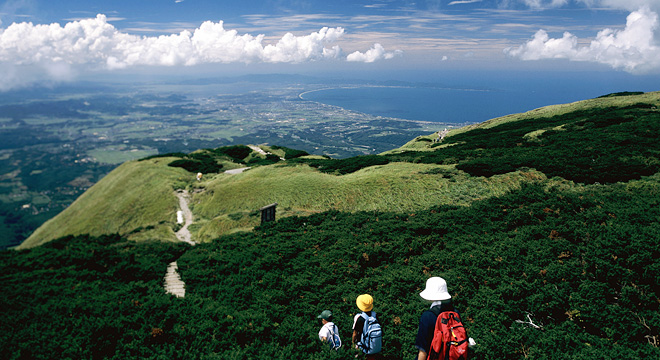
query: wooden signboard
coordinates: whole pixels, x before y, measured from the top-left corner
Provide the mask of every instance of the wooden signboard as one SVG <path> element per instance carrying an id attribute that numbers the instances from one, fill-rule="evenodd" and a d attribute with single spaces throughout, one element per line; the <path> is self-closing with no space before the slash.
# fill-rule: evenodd
<path id="1" fill-rule="evenodd" d="M 273 204 L 268 205 L 260 209 L 261 213 L 261 224 L 263 224 L 267 222 L 275 221 L 276 213 L 276 209 L 277 203 L 273 203 Z"/>

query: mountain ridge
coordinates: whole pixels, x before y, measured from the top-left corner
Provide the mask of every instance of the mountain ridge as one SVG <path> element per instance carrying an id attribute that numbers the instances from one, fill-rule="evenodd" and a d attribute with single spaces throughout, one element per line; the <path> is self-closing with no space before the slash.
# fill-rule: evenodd
<path id="1" fill-rule="evenodd" d="M 125 163 L 108 175 L 59 215 L 38 228 L 19 248 L 32 247 L 61 236 L 88 233 L 96 236 L 115 232 L 137 240 L 157 237 L 175 242 L 175 217 L 177 206 L 173 191 L 185 187 L 192 193 L 191 207 L 196 219 L 190 229 L 196 242 L 209 241 L 225 233 L 249 230 L 258 224 L 257 209 L 268 204 L 278 202 L 278 217 L 306 215 L 329 210 L 351 211 L 366 210 L 389 211 L 414 211 L 440 204 L 469 205 L 473 200 L 502 195 L 531 179 L 546 178 L 545 174 L 534 169 L 552 168 L 558 165 L 539 164 L 532 166 L 509 159 L 500 164 L 482 163 L 507 158 L 502 151 L 511 152 L 529 144 L 535 145 L 542 134 L 566 132 L 567 127 L 584 120 L 579 116 L 622 117 L 626 114 L 606 115 L 618 109 L 639 111 L 655 116 L 660 102 L 660 92 L 618 95 L 544 107 L 524 113 L 505 116 L 450 131 L 442 142 L 436 142 L 437 135 L 421 136 L 400 147 L 379 155 L 336 160 L 307 156 L 285 148 L 262 146 L 271 156 L 260 154 L 246 147 L 232 147 L 199 151 L 190 155 L 180 154 L 167 158 L 167 154 L 144 160 Z M 483 140 L 452 141 L 468 134 L 506 129 L 485 136 L 503 138 L 526 122 L 532 131 L 515 135 L 513 150 L 497 149 L 487 143 L 474 145 L 478 154 L 480 146 L 493 147 L 493 159 L 479 159 L 477 154 L 462 160 L 457 155 L 438 157 L 449 145 L 453 149 Z M 192 159 L 179 161 L 205 161 L 217 164 L 210 167 L 214 173 L 205 174 L 202 181 L 194 181 L 195 172 L 166 166 L 181 156 Z M 272 163 L 272 165 L 254 167 L 242 174 L 228 175 L 213 168 L 238 168 L 249 162 L 258 165 Z M 650 166 L 636 162 L 630 166 L 644 167 L 646 176 L 654 173 L 658 166 L 650 159 Z M 357 170 L 337 176 L 337 166 L 348 163 Z M 296 154 L 282 163 L 277 160 L 287 156 L 286 151 Z M 561 120 L 567 114 L 577 114 L 578 119 Z M 595 132 L 608 127 L 597 124 Z M 631 154 L 631 160 L 642 155 Z M 537 156 L 524 153 L 521 157 Z M 367 163 L 374 158 L 379 163 Z"/>

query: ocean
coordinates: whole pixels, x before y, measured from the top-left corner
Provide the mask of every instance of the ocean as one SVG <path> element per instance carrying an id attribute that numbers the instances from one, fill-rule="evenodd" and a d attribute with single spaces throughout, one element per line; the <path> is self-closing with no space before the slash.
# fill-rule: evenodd
<path id="1" fill-rule="evenodd" d="M 334 87 L 312 91 L 301 94 L 303 99 L 332 105 L 377 116 L 426 121 L 459 125 L 482 122 L 492 118 L 531 110 L 548 105 L 567 103 L 588 99 L 615 92 L 630 91 L 660 91 L 660 78 L 608 72 L 579 73 L 575 72 L 555 72 L 550 74 L 546 73 L 530 73 L 520 77 L 520 72 L 513 76 L 502 74 L 484 76 L 445 78 L 437 80 L 451 83 L 449 85 L 428 83 L 399 86 L 377 85 Z"/>

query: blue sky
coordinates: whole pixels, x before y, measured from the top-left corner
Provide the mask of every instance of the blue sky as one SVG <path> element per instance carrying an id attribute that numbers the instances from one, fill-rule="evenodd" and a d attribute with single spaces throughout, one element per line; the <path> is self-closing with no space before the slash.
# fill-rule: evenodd
<path id="1" fill-rule="evenodd" d="M 660 73 L 660 0 L 507 0 L 497 1 L 449 0 L 409 1 L 383 0 L 361 1 L 322 1 L 288 0 L 266 1 L 135 0 L 128 1 L 59 0 L 8 0 L 0 3 L 0 90 L 47 82 L 65 81 L 96 73 L 120 73 L 136 69 L 170 72 L 174 69 L 184 71 L 212 67 L 218 71 L 240 68 L 247 72 L 267 65 L 276 72 L 279 67 L 290 73 L 297 68 L 321 71 L 325 69 L 526 69 L 530 70 L 569 69 L 625 72 L 639 76 Z"/>

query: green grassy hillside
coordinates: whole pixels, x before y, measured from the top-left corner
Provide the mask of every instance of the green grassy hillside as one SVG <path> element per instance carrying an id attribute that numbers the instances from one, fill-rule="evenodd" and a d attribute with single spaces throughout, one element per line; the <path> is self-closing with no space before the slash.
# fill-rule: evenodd
<path id="1" fill-rule="evenodd" d="M 221 149 L 230 153 L 228 154 L 203 150 L 190 154 L 167 154 L 155 156 L 138 161 L 130 161 L 121 165 L 92 187 L 60 214 L 46 222 L 17 248 L 33 247 L 66 235 L 90 234 L 94 236 L 117 233 L 135 240 L 145 240 L 154 239 L 170 241 L 176 241 L 175 231 L 178 227 L 176 220 L 176 213 L 179 209 L 179 203 L 174 190 L 184 189 L 192 184 L 198 171 L 220 171 L 242 167 L 249 161 L 253 164 L 268 163 L 267 159 L 254 155 L 252 150 L 246 147 L 226 147 Z M 237 148 L 241 155 L 232 154 Z"/>
<path id="2" fill-rule="evenodd" d="M 550 177 L 558 177 L 582 183 L 613 183 L 635 179 L 653 174 L 660 170 L 660 150 L 657 139 L 660 132 L 659 92 L 645 94 L 612 96 L 570 104 L 543 108 L 526 113 L 492 120 L 480 125 L 457 131 L 440 143 L 433 143 L 427 138 L 419 138 L 402 149 L 384 155 L 390 161 L 406 161 L 418 163 L 456 164 L 456 168 L 474 176 L 490 176 L 508 173 L 521 168 L 533 168 Z M 419 151 L 420 146 L 427 151 Z"/>
<path id="3" fill-rule="evenodd" d="M 235 228 L 247 229 L 259 224 L 260 219 L 256 211 L 263 206 L 278 202 L 277 213 L 279 218 L 295 215 L 301 216 L 334 209 L 342 211 L 363 211 L 370 210 L 412 212 L 440 204 L 468 205 L 476 199 L 502 195 L 531 178 L 543 177 L 541 173 L 515 172 L 487 179 L 470 177 L 450 166 L 403 163 L 391 163 L 385 165 L 369 167 L 341 176 L 323 173 L 306 165 L 259 167 L 237 175 L 220 174 L 200 185 L 202 191 L 195 194 L 193 211 L 197 218 L 193 233 L 199 241 L 208 241 Z"/>
<path id="4" fill-rule="evenodd" d="M 133 161 L 124 163 L 92 187 L 61 213 L 38 228 L 19 248 L 31 247 L 67 235 L 89 234 L 96 235 L 119 233 L 124 235 L 147 228 L 151 229 L 162 228 L 159 233 L 163 235 L 163 240 L 177 240 L 172 229 L 176 222 L 176 212 L 178 208 L 178 201 L 174 195 L 172 186 L 189 175 L 183 169 L 166 166 L 174 158 L 159 158 L 148 161 L 140 162 Z"/>
<path id="5" fill-rule="evenodd" d="M 641 103 L 649 104 L 656 107 L 660 106 L 660 97 L 659 92 L 639 93 L 629 93 L 625 92 L 601 96 L 597 98 L 584 100 L 571 103 L 551 105 L 540 108 L 523 113 L 512 114 L 501 117 L 488 120 L 482 123 L 471 125 L 456 129 L 451 130 L 447 136 L 451 136 L 466 132 L 475 129 L 485 129 L 492 128 L 505 123 L 554 117 L 576 112 L 591 111 L 595 109 L 621 107 L 625 107 Z M 432 140 L 432 137 L 420 137 L 411 141 L 399 149 L 393 150 L 387 153 L 410 149 L 428 148 L 419 144 L 420 140 L 424 143 L 423 139 Z"/>
<path id="6" fill-rule="evenodd" d="M 21 246 L 34 246 L 64 235 L 88 233 L 96 235 L 117 233 L 137 239 L 161 238 L 174 239 L 175 215 L 178 206 L 174 193 L 176 188 L 187 188 L 193 195 L 191 205 L 196 222 L 189 228 L 197 242 L 209 241 L 223 234 L 249 230 L 259 224 L 258 208 L 278 202 L 278 217 L 306 215 L 329 210 L 352 211 L 366 210 L 412 212 L 443 204 L 467 206 L 476 200 L 499 196 L 527 182 L 547 177 L 560 184 L 565 179 L 581 183 L 613 183 L 635 179 L 656 173 L 660 168 L 660 149 L 658 145 L 660 92 L 642 94 L 622 94 L 567 104 L 549 106 L 521 114 L 511 115 L 453 131 L 441 142 L 432 141 L 438 136 L 418 137 L 401 148 L 383 154 L 337 160 L 303 156 L 304 152 L 278 147 L 263 147 L 276 155 L 260 155 L 246 147 L 228 147 L 187 154 L 173 154 L 178 159 L 157 157 L 143 161 L 128 162 L 111 173 L 64 212 L 42 226 Z M 224 170 L 251 165 L 250 170 L 240 174 L 224 174 Z M 193 180 L 197 171 L 218 173 L 206 175 L 200 183 Z"/>

